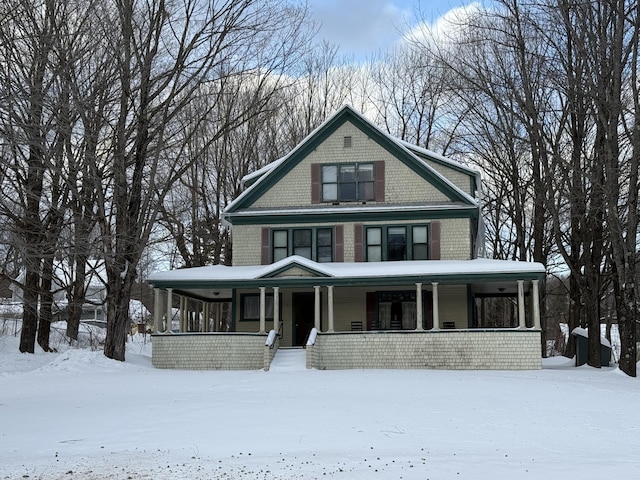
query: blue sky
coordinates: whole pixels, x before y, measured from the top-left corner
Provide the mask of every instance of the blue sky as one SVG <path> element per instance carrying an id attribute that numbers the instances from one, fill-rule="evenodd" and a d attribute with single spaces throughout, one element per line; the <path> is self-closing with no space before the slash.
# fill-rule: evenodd
<path id="1" fill-rule="evenodd" d="M 391 46 L 400 39 L 400 30 L 407 30 L 409 25 L 414 26 L 418 17 L 432 22 L 453 8 L 472 3 L 472 0 L 308 0 L 312 17 L 321 24 L 319 38 L 328 40 L 340 46 L 339 53 L 361 59 L 374 52 Z"/>

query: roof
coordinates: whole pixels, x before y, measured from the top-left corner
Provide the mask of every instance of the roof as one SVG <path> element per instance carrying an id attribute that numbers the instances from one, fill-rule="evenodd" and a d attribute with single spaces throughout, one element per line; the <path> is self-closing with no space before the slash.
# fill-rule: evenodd
<path id="1" fill-rule="evenodd" d="M 345 105 L 313 131 L 287 155 L 244 177 L 243 182 L 249 187 L 228 205 L 225 210 L 223 216 L 233 223 L 230 218 L 236 219 L 236 214 L 248 207 L 267 190 L 288 173 L 293 167 L 307 156 L 315 147 L 326 139 L 339 127 L 346 122 L 350 121 L 382 146 L 445 194 L 451 201 L 478 208 L 478 203 L 473 197 L 462 190 L 428 164 L 419 154 L 427 156 L 437 162 L 451 166 L 455 164 L 457 169 L 477 178 L 478 172 L 426 150 L 414 147 L 391 136 L 381 130 L 349 106 Z"/>
<path id="2" fill-rule="evenodd" d="M 168 288 L 192 290 L 197 289 L 228 288 L 256 288 L 260 286 L 294 286 L 337 285 L 352 286 L 377 285 L 408 285 L 419 282 L 435 282 L 447 284 L 492 281 L 499 282 L 540 279 L 544 278 L 546 268 L 540 263 L 485 259 L 463 260 L 442 260 L 375 262 L 342 262 L 318 263 L 300 256 L 291 256 L 272 264 L 249 266 L 228 266 L 220 265 L 189 268 L 178 270 L 154 272 L 148 277 L 148 282 L 158 288 Z M 300 275 L 301 269 L 307 275 Z M 202 291 L 200 295 L 207 296 Z"/>

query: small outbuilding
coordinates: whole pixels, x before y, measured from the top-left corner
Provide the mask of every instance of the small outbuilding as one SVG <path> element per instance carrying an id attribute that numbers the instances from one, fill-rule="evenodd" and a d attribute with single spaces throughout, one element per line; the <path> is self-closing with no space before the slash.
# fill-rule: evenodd
<path id="1" fill-rule="evenodd" d="M 576 355 L 576 367 L 586 364 L 588 360 L 588 330 L 577 326 L 571 333 L 574 338 Z M 600 350 L 601 366 L 609 367 L 611 355 L 611 343 L 603 336 L 600 337 L 601 348 Z"/>

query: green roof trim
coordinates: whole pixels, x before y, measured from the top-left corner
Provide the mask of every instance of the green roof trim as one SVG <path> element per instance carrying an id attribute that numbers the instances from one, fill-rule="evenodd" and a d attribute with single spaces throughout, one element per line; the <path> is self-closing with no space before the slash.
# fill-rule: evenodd
<path id="1" fill-rule="evenodd" d="M 358 128 L 370 138 L 416 173 L 434 186 L 452 201 L 472 205 L 467 195 L 438 174 L 405 147 L 400 145 L 348 106 L 344 107 L 331 117 L 306 139 L 293 150 L 281 163 L 265 174 L 259 183 L 254 183 L 236 203 L 232 203 L 225 213 L 230 214 L 249 207 L 288 173 L 341 126 L 348 121 Z"/>
<path id="2" fill-rule="evenodd" d="M 312 224 L 330 222 L 360 222 L 383 221 L 426 220 L 435 220 L 459 218 L 479 219 L 479 206 L 470 206 L 465 208 L 445 209 L 402 210 L 381 212 L 373 209 L 369 212 L 365 211 L 326 212 L 319 208 L 316 212 L 309 210 L 298 212 L 276 212 L 272 211 L 266 212 L 254 211 L 256 212 L 245 211 L 240 214 L 227 216 L 227 221 L 234 225 L 267 225 L 290 224 Z"/>

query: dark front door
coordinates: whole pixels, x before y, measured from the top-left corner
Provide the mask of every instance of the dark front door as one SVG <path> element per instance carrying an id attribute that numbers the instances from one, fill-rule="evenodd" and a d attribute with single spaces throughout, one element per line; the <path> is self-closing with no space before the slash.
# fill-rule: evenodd
<path id="1" fill-rule="evenodd" d="M 293 346 L 303 346 L 308 337 L 310 331 L 314 326 L 314 305 L 315 297 L 314 293 L 293 293 L 292 302 L 293 300 L 293 320 L 294 324 L 293 333 Z"/>

